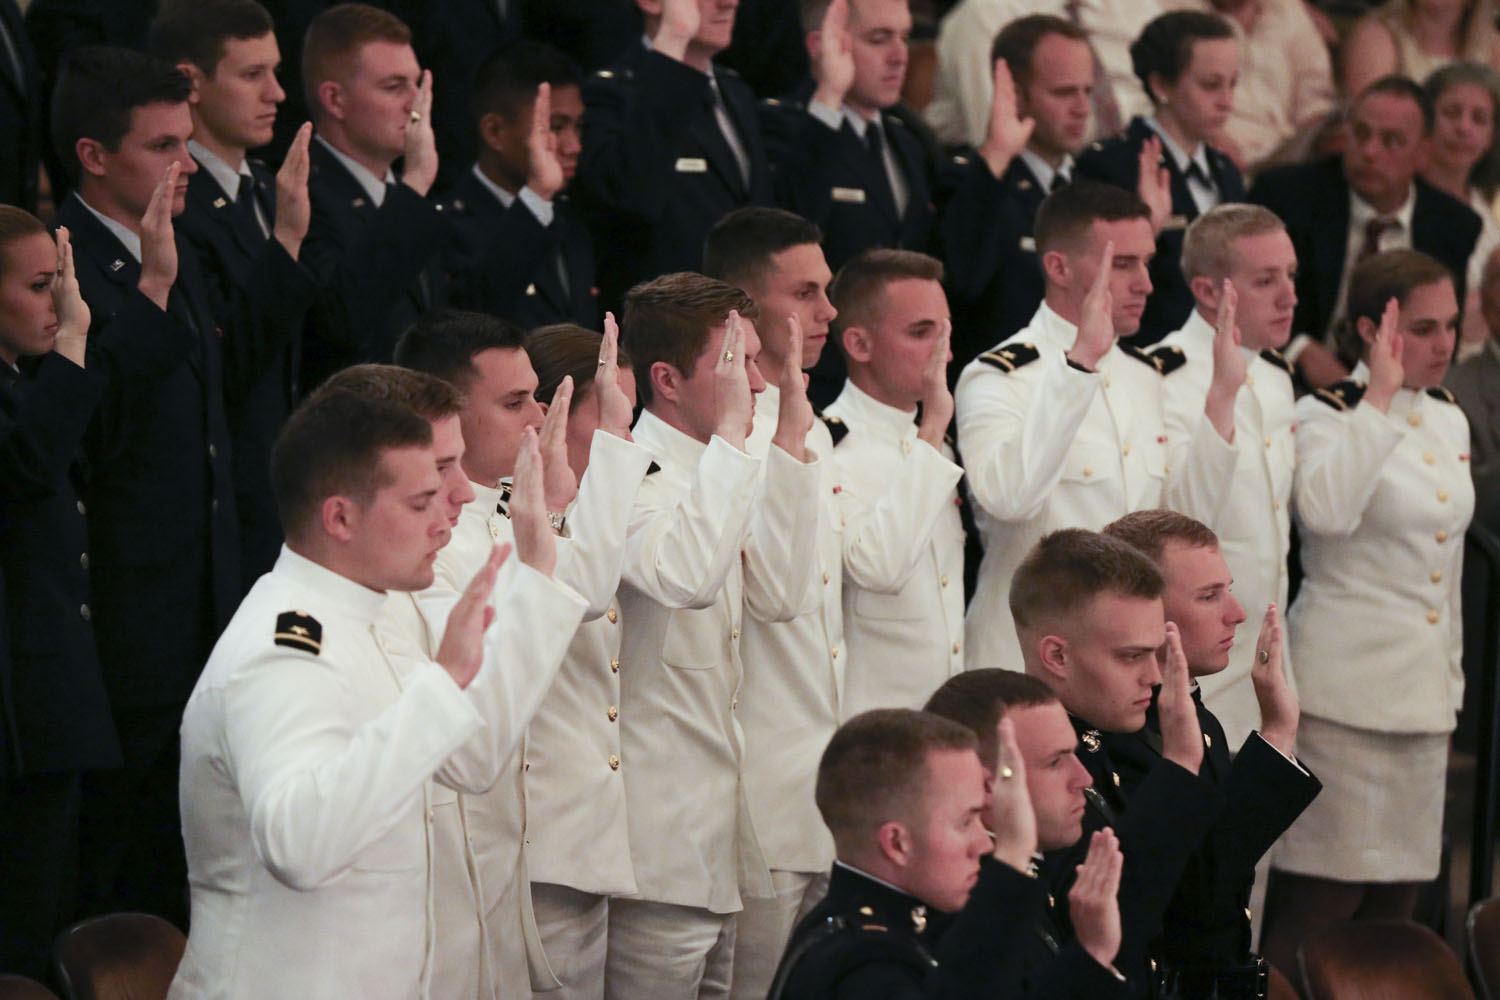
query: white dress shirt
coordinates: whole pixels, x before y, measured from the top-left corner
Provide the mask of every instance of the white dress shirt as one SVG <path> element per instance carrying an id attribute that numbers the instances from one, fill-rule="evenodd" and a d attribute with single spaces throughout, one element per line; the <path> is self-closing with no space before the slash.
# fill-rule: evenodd
<path id="1" fill-rule="evenodd" d="M 187 144 L 190 154 L 215 181 L 230 203 L 237 203 L 240 189 L 241 178 L 250 178 L 254 183 L 254 178 L 247 159 L 242 159 L 238 170 L 202 144 L 190 139 Z M 252 206 L 263 236 L 270 236 L 270 228 L 258 202 Z"/>
<path id="2" fill-rule="evenodd" d="M 392 170 L 388 168 L 383 179 L 378 177 L 363 165 L 330 143 L 320 135 L 315 135 L 314 139 L 322 144 L 350 173 L 366 193 L 370 200 L 377 208 L 381 206 L 386 193 L 386 185 L 396 183 L 397 179 Z"/>

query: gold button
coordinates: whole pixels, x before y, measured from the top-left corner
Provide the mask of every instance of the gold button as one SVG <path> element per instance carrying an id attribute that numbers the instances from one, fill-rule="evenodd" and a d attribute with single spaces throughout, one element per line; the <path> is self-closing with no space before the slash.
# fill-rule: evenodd
<path id="1" fill-rule="evenodd" d="M 618 619 L 618 612 L 614 607 L 610 607 L 607 612 L 607 619 L 612 624 L 616 623 Z"/>
<path id="2" fill-rule="evenodd" d="M 1439 543 L 1445 543 L 1448 537 L 1448 533 L 1444 530 L 1439 530 L 1435 535 L 1435 540 Z"/>
<path id="3" fill-rule="evenodd" d="M 618 673 L 620 669 L 620 662 L 618 658 L 611 658 L 610 665 L 612 672 Z"/>
<path id="4" fill-rule="evenodd" d="M 1251 910 L 1248 906 L 1244 910 L 1245 917 L 1247 921 L 1253 921 L 1253 915 Z"/>
<path id="5" fill-rule="evenodd" d="M 954 641 L 952 648 L 954 654 L 958 654 L 960 652 L 961 646 L 960 642 Z"/>
<path id="6" fill-rule="evenodd" d="M 1255 384 L 1253 376 L 1247 374 L 1245 381 L 1245 385 L 1252 386 Z"/>
<path id="7" fill-rule="evenodd" d="M 91 610 L 87 604 L 80 605 L 79 613 L 83 620 L 87 621 L 91 620 Z"/>
<path id="8" fill-rule="evenodd" d="M 89 566 L 89 558 L 87 552 L 80 554 L 80 563 L 82 568 L 86 570 Z"/>
<path id="9" fill-rule="evenodd" d="M 529 771 L 531 765 L 529 759 L 525 759 L 527 760 L 523 760 L 523 771 Z"/>
<path id="10" fill-rule="evenodd" d="M 611 770 L 618 770 L 620 766 L 620 759 L 618 756 L 611 754 L 608 759 L 608 764 Z"/>
<path id="11" fill-rule="evenodd" d="M 1206 733 L 1203 734 L 1205 747 L 1212 748 L 1212 740 L 1210 735 Z"/>
<path id="12" fill-rule="evenodd" d="M 613 722 L 617 720 L 619 714 L 617 706 L 611 705 L 606 713 L 609 721 Z"/>
<path id="13" fill-rule="evenodd" d="M 1440 614 L 1436 609 L 1428 611 L 1426 617 L 1429 624 L 1437 625 L 1440 619 Z"/>
<path id="14" fill-rule="evenodd" d="M 1267 435 L 1264 439 L 1264 446 L 1268 449 L 1272 446 L 1272 439 Z"/>
<path id="15" fill-rule="evenodd" d="M 1171 466 L 1168 464 L 1164 466 L 1164 474 L 1171 474 Z"/>
<path id="16" fill-rule="evenodd" d="M 832 658 L 836 660 L 839 655 L 839 648 L 835 646 L 831 648 L 831 654 Z"/>
<path id="17" fill-rule="evenodd" d="M 1422 415 L 1417 412 L 1412 412 L 1408 414 L 1407 421 L 1410 426 L 1415 427 L 1420 427 L 1423 421 Z"/>
<path id="18" fill-rule="evenodd" d="M 733 628 L 731 634 L 731 640 L 737 640 L 740 635 L 740 630 L 737 628 Z"/>
<path id="19" fill-rule="evenodd" d="M 738 698 L 733 698 L 731 704 L 731 710 L 737 710 L 738 704 Z"/>
<path id="20" fill-rule="evenodd" d="M 826 586 L 830 581 L 830 574 L 825 571 L 822 575 L 822 581 Z"/>
<path id="21" fill-rule="evenodd" d="M 426 812 L 426 818 L 429 823 L 433 822 L 435 817 L 433 810 L 429 808 Z"/>
<path id="22" fill-rule="evenodd" d="M 1113 772 L 1112 770 L 1111 775 L 1112 779 L 1115 786 L 1118 787 L 1121 785 L 1121 780 L 1118 772 Z"/>
<path id="23" fill-rule="evenodd" d="M 1130 446 L 1128 443 L 1123 446 L 1123 455 L 1127 457 L 1130 453 Z"/>
<path id="24" fill-rule="evenodd" d="M 77 512 L 81 515 L 86 515 L 86 508 L 85 503 L 80 499 L 76 504 Z"/>
<path id="25" fill-rule="evenodd" d="M 1426 464 L 1431 465 L 1435 464 L 1436 457 L 1431 451 L 1423 454 L 1423 460 Z"/>
<path id="26" fill-rule="evenodd" d="M 1436 584 L 1441 582 L 1443 578 L 1443 573 L 1439 570 L 1433 570 L 1430 575 L 1430 579 L 1432 583 Z"/>
<path id="27" fill-rule="evenodd" d="M 1104 379 L 1104 385 L 1106 389 L 1111 388 L 1111 380 L 1109 376 L 1105 374 Z"/>
<path id="28" fill-rule="evenodd" d="M 1085 477 L 1089 477 L 1092 476 L 1092 468 L 1085 467 L 1082 472 Z"/>
<path id="29" fill-rule="evenodd" d="M 212 442 L 208 446 L 208 454 L 211 460 L 216 458 L 216 447 Z"/>
<path id="30" fill-rule="evenodd" d="M 1445 503 L 1448 501 L 1449 497 L 1448 491 L 1444 489 L 1438 490 L 1436 495 L 1439 502 Z"/>
<path id="31" fill-rule="evenodd" d="M 909 454 L 911 450 L 911 443 L 908 441 L 903 441 L 902 444 L 903 454 Z"/>
<path id="32" fill-rule="evenodd" d="M 940 586 L 944 587 L 948 586 L 949 578 L 947 574 L 942 574 L 940 577 Z"/>

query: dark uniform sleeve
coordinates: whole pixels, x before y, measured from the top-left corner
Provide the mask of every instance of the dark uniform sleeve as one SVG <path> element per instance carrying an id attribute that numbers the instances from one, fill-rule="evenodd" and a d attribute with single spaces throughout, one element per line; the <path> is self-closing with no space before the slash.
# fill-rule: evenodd
<path id="1" fill-rule="evenodd" d="M 1316 797 L 1322 786 L 1316 777 L 1285 757 L 1256 733 L 1251 733 L 1234 760 L 1224 789 L 1226 808 L 1210 835 L 1221 878 L 1214 880 L 1228 892 L 1233 879 L 1245 881 L 1252 878 L 1255 865 Z"/>
<path id="2" fill-rule="evenodd" d="M 223 353 L 223 383 L 226 411 L 232 423 L 245 419 L 248 402 L 257 384 L 298 333 L 319 289 L 309 270 L 291 257 L 279 241 L 271 236 L 256 255 L 246 287 L 230 287 L 222 318 L 226 328 L 221 344 Z"/>
<path id="3" fill-rule="evenodd" d="M 59 354 L 50 353 L 40 360 L 35 379 L 28 385 L 25 398 L 12 416 L 0 407 L 0 502 L 11 503 L 30 501 L 50 496 L 78 453 L 92 413 L 102 394 L 104 380 L 98 373 L 81 368 Z"/>
<path id="4" fill-rule="evenodd" d="M 454 204 L 444 210 L 453 233 L 450 246 L 451 294 L 453 305 L 509 318 L 511 305 L 521 298 L 534 273 L 536 260 L 548 258 L 556 249 L 555 236 L 518 196 L 501 216 L 499 225 L 487 229 Z"/>

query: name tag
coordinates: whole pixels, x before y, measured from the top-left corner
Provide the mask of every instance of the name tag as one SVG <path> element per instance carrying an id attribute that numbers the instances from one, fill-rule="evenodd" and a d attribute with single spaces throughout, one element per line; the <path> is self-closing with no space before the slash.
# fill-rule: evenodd
<path id="1" fill-rule="evenodd" d="M 1036 242 L 1034 236 L 1026 235 L 1019 238 L 1019 249 L 1025 252 L 1036 252 Z"/>
<path id="2" fill-rule="evenodd" d="M 707 172 L 708 166 L 707 161 L 702 158 L 683 157 L 678 159 L 675 164 L 675 171 L 681 173 L 703 173 Z"/>
<path id="3" fill-rule="evenodd" d="M 836 187 L 831 188 L 831 196 L 833 201 L 855 204 L 864 204 L 866 200 L 866 192 L 862 189 L 842 187 Z"/>

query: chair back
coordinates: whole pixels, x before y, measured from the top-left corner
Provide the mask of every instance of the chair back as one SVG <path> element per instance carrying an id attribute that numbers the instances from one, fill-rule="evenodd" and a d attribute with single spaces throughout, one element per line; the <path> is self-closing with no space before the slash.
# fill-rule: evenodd
<path id="1" fill-rule="evenodd" d="M 1473 992 L 1466 979 L 1460 962 L 1442 939 L 1428 928 L 1410 921 L 1373 921 L 1340 924 L 1323 930 L 1305 941 L 1298 954 L 1306 1000 L 1475 1000 Z"/>
<path id="2" fill-rule="evenodd" d="M 68 1000 L 164 1000 L 186 947 L 186 938 L 180 930 L 163 918 L 141 913 L 117 913 L 81 921 L 62 932 L 57 941 L 54 953 Z"/>
<path id="3" fill-rule="evenodd" d="M 1493 897 L 1475 904 L 1470 910 L 1466 922 L 1466 934 L 1468 951 L 1480 990 L 1485 1000 L 1500 1000 L 1500 897 Z"/>
<path id="4" fill-rule="evenodd" d="M 55 994 L 44 985 L 26 977 L 18 975 L 0 974 L 0 1000 L 58 1000 Z"/>

